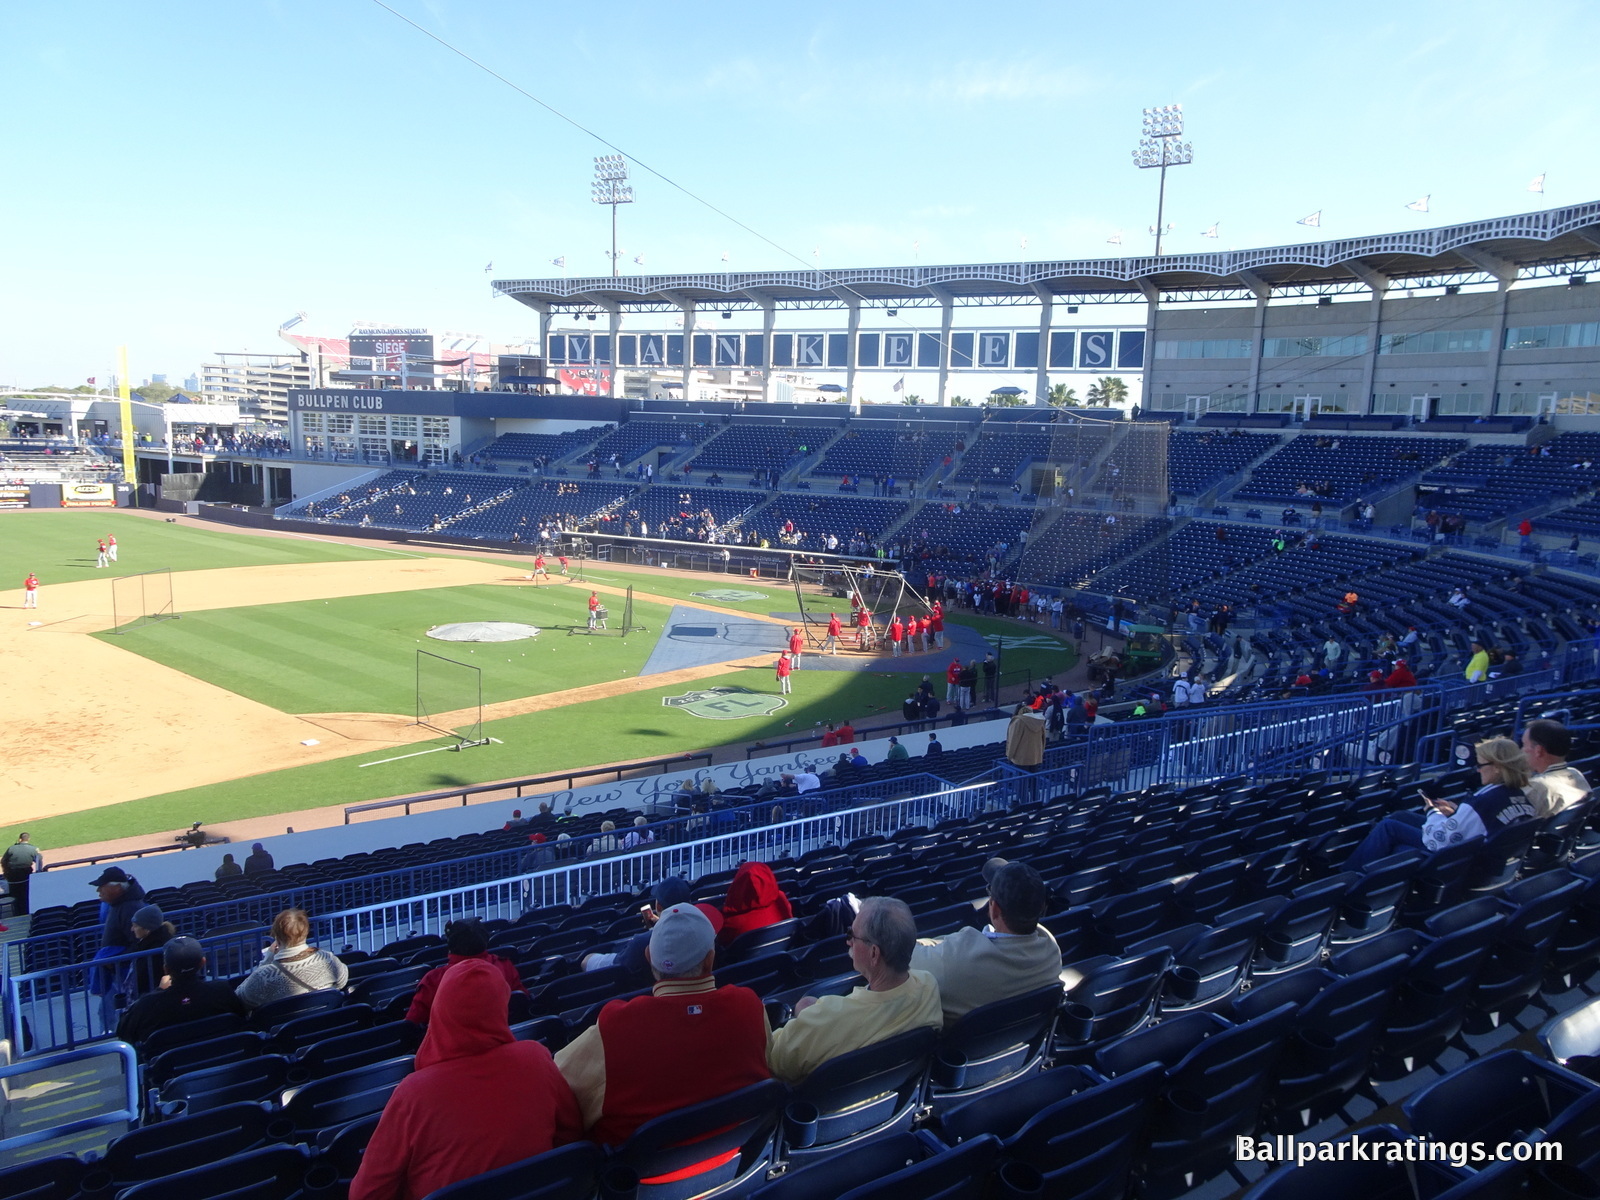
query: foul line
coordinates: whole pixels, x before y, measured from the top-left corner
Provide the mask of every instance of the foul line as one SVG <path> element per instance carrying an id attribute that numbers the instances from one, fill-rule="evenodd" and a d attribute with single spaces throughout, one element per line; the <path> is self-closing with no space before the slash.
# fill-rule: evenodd
<path id="1" fill-rule="evenodd" d="M 367 763 L 358 764 L 359 768 L 384 764 L 443 751 L 457 751 L 462 747 L 458 745 L 444 746 L 413 752 Z M 483 740 L 489 743 L 498 744 L 504 744 L 501 739 L 490 737 Z"/>

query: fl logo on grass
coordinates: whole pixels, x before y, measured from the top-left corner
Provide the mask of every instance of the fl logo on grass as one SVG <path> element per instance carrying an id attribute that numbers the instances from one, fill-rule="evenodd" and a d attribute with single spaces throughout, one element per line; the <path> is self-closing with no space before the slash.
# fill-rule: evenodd
<path id="1" fill-rule="evenodd" d="M 787 705 L 787 699 L 780 695 L 759 692 L 736 686 L 722 686 L 692 691 L 679 696 L 662 698 L 663 706 L 679 709 L 693 716 L 708 719 L 735 719 L 771 715 Z"/>

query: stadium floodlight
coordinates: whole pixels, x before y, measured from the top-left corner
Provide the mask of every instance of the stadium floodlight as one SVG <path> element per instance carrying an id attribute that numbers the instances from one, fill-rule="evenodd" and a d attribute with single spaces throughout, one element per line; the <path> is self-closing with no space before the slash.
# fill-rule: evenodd
<path id="1" fill-rule="evenodd" d="M 1153 229 L 1156 238 L 1155 255 L 1160 256 L 1162 235 L 1171 228 L 1163 224 L 1164 210 L 1165 176 L 1168 167 L 1186 165 L 1193 161 L 1192 143 L 1179 140 L 1183 133 L 1183 113 L 1181 103 L 1144 109 L 1142 116 L 1142 138 L 1132 154 L 1135 166 L 1140 169 L 1160 169 L 1157 219 Z"/>
<path id="2" fill-rule="evenodd" d="M 591 198 L 593 202 L 611 207 L 611 246 L 610 255 L 613 278 L 619 275 L 617 239 L 617 209 L 619 205 L 634 202 L 633 188 L 627 183 L 628 169 L 626 158 L 619 154 L 595 156 Z"/>

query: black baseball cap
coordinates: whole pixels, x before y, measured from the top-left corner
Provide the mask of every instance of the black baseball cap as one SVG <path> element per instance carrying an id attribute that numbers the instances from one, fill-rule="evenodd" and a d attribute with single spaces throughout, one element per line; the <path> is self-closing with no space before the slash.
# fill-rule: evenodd
<path id="1" fill-rule="evenodd" d="M 111 866 L 104 869 L 98 877 L 89 883 L 91 887 L 98 887 L 111 883 L 120 883 L 125 884 L 129 882 L 130 878 L 124 870 L 115 866 Z"/>
<path id="2" fill-rule="evenodd" d="M 202 946 L 196 939 L 186 936 L 177 936 L 168 941 L 163 950 L 165 968 L 169 975 L 181 975 L 198 971 L 204 963 L 204 952 Z"/>

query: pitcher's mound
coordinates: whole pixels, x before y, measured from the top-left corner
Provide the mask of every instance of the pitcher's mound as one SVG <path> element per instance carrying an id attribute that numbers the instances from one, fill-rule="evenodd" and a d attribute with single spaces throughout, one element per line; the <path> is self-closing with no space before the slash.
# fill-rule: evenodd
<path id="1" fill-rule="evenodd" d="M 431 627 L 426 633 L 430 638 L 450 642 L 495 643 L 529 639 L 538 636 L 541 631 L 537 626 L 512 622 L 462 622 Z"/>

